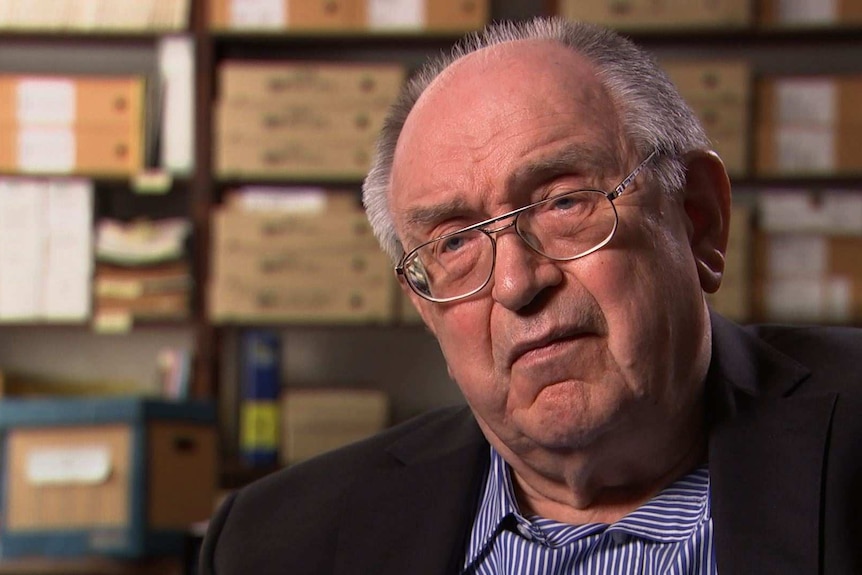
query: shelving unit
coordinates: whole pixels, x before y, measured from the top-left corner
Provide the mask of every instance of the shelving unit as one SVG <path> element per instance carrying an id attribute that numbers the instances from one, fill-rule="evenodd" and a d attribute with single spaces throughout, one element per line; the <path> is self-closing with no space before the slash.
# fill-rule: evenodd
<path id="1" fill-rule="evenodd" d="M 127 335 L 96 334 L 89 323 L 64 324 L 38 323 L 0 324 L 0 367 L 15 370 L 39 369 L 47 376 L 147 379 L 154 368 L 154 354 L 160 345 L 186 346 L 195 352 L 191 396 L 217 400 L 222 418 L 222 486 L 235 488 L 273 469 L 248 470 L 239 462 L 237 444 L 238 367 L 236 350 L 242 330 L 257 327 L 253 324 L 214 324 L 207 318 L 207 281 L 210 276 L 211 216 L 227 189 L 246 183 L 281 185 L 333 185 L 359 193 L 361 181 L 254 179 L 221 179 L 213 173 L 214 108 L 218 64 L 228 59 L 277 61 L 292 60 L 381 62 L 396 61 L 411 69 L 430 56 L 447 49 L 461 34 L 357 33 L 226 32 L 209 30 L 205 1 L 194 0 L 188 30 L 195 43 L 194 171 L 173 175 L 170 189 L 158 195 L 136 195 L 128 178 L 95 178 L 96 213 L 125 218 L 140 216 L 184 216 L 192 222 L 191 263 L 196 285 L 188 321 L 137 323 Z M 359 382 L 385 390 L 392 399 L 394 421 L 399 421 L 429 408 L 462 401 L 455 385 L 450 382 L 434 339 L 419 325 L 351 325 L 269 324 L 282 334 L 286 384 L 322 385 L 342 381 Z M 668 30 L 628 33 L 634 40 L 664 58 L 683 57 L 687 59 L 745 58 L 755 74 L 862 74 L 862 26 L 830 28 L 749 28 L 729 30 Z M 0 37 L 0 71 L 38 73 L 64 71 L 70 73 L 157 72 L 154 55 L 161 32 L 48 33 L 4 31 Z M 762 178 L 748 174 L 733 177 L 735 189 L 757 193 L 774 188 L 862 190 L 862 174 Z M 535 3 L 519 0 L 491 2 L 491 19 L 525 18 L 543 11 Z M 0 574 L 14 572 L 0 562 Z"/>

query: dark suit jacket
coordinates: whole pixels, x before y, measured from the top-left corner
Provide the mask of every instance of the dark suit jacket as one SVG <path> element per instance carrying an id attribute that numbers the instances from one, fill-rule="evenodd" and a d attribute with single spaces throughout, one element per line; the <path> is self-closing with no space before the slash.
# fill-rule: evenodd
<path id="1" fill-rule="evenodd" d="M 862 574 L 862 330 L 766 326 L 742 328 L 713 314 L 713 358 L 707 380 L 709 430 L 709 463 L 718 568 L 720 574 Z M 467 539 L 489 457 L 489 448 L 467 408 L 455 408 L 426 414 L 371 439 L 266 477 L 227 500 L 213 519 L 201 552 L 201 573 L 218 575 L 327 574 L 423 575 L 457 573 L 463 561 Z"/>

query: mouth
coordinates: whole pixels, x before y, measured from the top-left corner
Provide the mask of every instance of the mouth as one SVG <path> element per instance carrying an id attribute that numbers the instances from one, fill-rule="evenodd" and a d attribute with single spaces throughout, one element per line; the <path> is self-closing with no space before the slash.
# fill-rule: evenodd
<path id="1" fill-rule="evenodd" d="M 558 329 L 538 338 L 532 339 L 516 344 L 512 349 L 508 358 L 509 368 L 520 361 L 534 358 L 539 359 L 544 356 L 554 354 L 571 342 L 581 339 L 588 334 L 583 330 L 571 328 L 567 329 Z"/>

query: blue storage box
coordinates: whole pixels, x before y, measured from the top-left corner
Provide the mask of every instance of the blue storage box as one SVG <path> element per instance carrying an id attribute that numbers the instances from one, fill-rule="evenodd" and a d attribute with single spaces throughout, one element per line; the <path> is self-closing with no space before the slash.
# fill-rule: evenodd
<path id="1" fill-rule="evenodd" d="M 183 553 L 191 524 L 208 518 L 214 508 L 217 480 L 217 440 L 214 405 L 202 402 L 173 402 L 135 398 L 80 399 L 0 399 L 0 450 L 2 466 L 0 489 L 0 557 L 105 555 L 130 558 Z"/>

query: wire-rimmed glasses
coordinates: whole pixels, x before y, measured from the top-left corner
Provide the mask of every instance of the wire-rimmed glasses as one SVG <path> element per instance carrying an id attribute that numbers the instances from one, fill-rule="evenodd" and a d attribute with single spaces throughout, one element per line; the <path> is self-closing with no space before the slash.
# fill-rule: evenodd
<path id="1" fill-rule="evenodd" d="M 395 268 L 396 274 L 403 276 L 412 290 L 425 299 L 433 302 L 444 303 L 472 296 L 483 289 L 493 276 L 496 257 L 496 241 L 493 235 L 513 226 L 520 238 L 535 252 L 555 261 L 571 261 L 593 253 L 609 243 L 618 227 L 618 215 L 613 201 L 622 194 L 645 166 L 658 154 L 655 150 L 610 192 L 593 189 L 578 189 L 556 195 L 492 218 L 435 238 L 406 253 Z M 508 218 L 513 221 L 493 227 Z"/>

